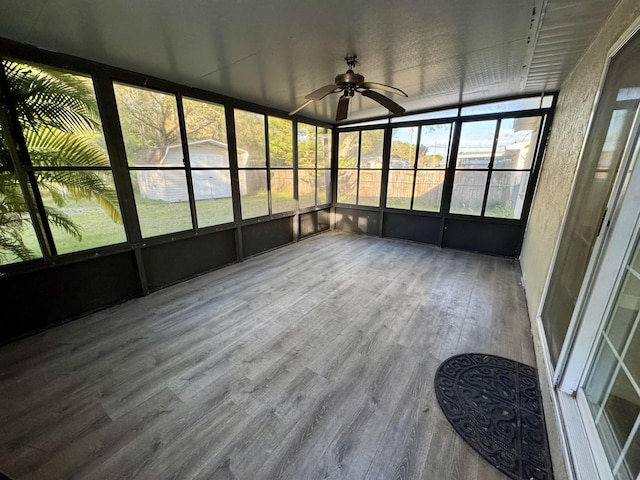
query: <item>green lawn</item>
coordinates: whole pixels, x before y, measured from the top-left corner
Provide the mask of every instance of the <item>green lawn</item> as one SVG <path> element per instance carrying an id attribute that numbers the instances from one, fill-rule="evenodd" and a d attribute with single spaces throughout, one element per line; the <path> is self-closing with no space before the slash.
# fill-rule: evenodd
<path id="1" fill-rule="evenodd" d="M 411 197 L 387 197 L 386 202 L 386 206 L 389 208 L 405 209 L 409 210 L 411 203 Z"/>
<path id="2" fill-rule="evenodd" d="M 113 222 L 97 204 L 89 200 L 83 200 L 76 202 L 71 202 L 61 210 L 71 218 L 81 229 L 82 238 L 78 239 L 58 228 L 52 228 L 56 248 L 59 254 L 68 253 L 125 242 L 126 238 L 123 225 Z M 137 198 L 137 210 L 144 238 L 191 229 L 192 226 L 188 202 L 168 202 Z M 197 200 L 196 207 L 199 227 L 203 227 L 233 222 L 232 198 L 222 198 L 220 199 Z M 266 215 L 266 200 L 261 195 L 243 197 L 242 205 L 245 218 Z M 41 256 L 35 232 L 31 229 L 24 231 L 23 239 L 27 247 L 37 256 Z M 2 263 L 14 263 L 20 260 L 14 257 L 8 257 Z"/>
<path id="3" fill-rule="evenodd" d="M 82 237 L 79 239 L 54 226 L 52 232 L 58 254 L 63 254 L 126 242 L 124 226 L 111 220 L 105 212 L 92 200 L 81 200 L 77 202 L 70 202 L 61 210 L 80 228 Z M 136 196 L 136 207 L 143 237 L 146 238 L 193 229 L 188 202 L 167 202 L 142 198 Z M 196 200 L 196 211 L 199 228 L 233 222 L 233 207 L 231 198 Z M 266 192 L 262 191 L 255 194 L 242 196 L 241 201 L 242 217 L 248 219 L 268 215 L 268 206 Z M 274 213 L 295 211 L 296 203 L 291 192 L 279 191 L 272 193 L 272 208 Z M 30 229 L 23 234 L 24 243 L 36 256 L 40 256 L 40 251 L 34 230 Z M 314 205 L 314 195 L 310 194 L 301 200 L 301 207 Z M 21 260 L 10 256 L 0 263 L 15 263 Z"/>

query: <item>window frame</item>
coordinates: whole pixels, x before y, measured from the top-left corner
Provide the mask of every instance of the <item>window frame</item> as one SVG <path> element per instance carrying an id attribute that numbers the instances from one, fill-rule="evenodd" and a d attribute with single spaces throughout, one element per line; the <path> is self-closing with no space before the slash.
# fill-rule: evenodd
<path id="1" fill-rule="evenodd" d="M 380 208 L 358 205 L 350 198 L 351 203 L 334 201 L 336 208 L 335 227 L 350 232 L 395 238 L 440 246 L 509 257 L 517 257 L 522 247 L 526 224 L 529 217 L 544 153 L 544 147 L 549 134 L 558 97 L 555 93 L 552 107 L 536 110 L 528 110 L 493 113 L 465 117 L 389 122 L 385 127 L 385 146 L 383 162 L 382 199 Z M 521 149 L 522 159 L 532 160 L 531 172 L 525 185 L 520 176 L 501 183 L 513 187 L 509 192 L 519 197 L 502 197 L 502 188 L 492 188 L 489 201 L 508 204 L 518 213 L 522 207 L 520 218 L 504 218 L 509 211 L 495 206 L 498 214 L 506 213 L 502 217 L 478 216 L 450 213 L 455 168 L 462 124 L 469 121 L 496 120 L 496 125 L 491 126 L 493 140 L 498 119 L 516 119 L 523 117 L 540 118 L 537 141 L 531 144 L 530 153 L 526 157 Z M 454 123 L 450 137 L 449 160 L 442 188 L 440 211 L 406 210 L 387 206 L 387 193 L 390 177 L 391 132 L 393 128 L 430 125 L 444 123 Z M 377 124 L 365 127 L 338 128 L 337 132 L 341 135 L 382 127 Z M 344 196 L 341 187 L 340 170 L 336 170 L 337 181 L 333 191 Z M 480 194 L 484 204 L 487 185 L 485 177 Z M 424 202 L 428 208 L 431 200 L 425 198 Z M 516 191 L 511 183 L 520 185 Z M 519 165 L 515 159 L 510 165 Z"/>
<path id="2" fill-rule="evenodd" d="M 181 126 L 183 149 L 185 168 L 187 172 L 187 187 L 190 193 L 190 202 L 193 227 L 197 231 L 203 228 L 219 228 L 233 223 L 235 218 L 234 207 L 233 183 L 231 153 L 228 138 L 228 127 L 226 119 L 226 107 L 219 103 L 211 101 L 178 94 L 178 118 Z M 191 152 L 190 145 L 194 144 L 198 141 L 189 142 L 189 133 L 184 105 L 185 100 L 196 102 L 204 103 L 222 108 L 225 124 L 225 130 L 224 134 L 225 138 L 227 158 L 227 165 L 224 167 L 201 167 L 193 166 L 191 159 Z M 230 183 L 229 186 L 231 205 L 231 220 L 227 222 L 216 223 L 201 227 L 198 217 L 198 199 L 196 198 L 193 174 L 193 172 L 211 171 L 224 172 L 228 174 Z"/>
<path id="3" fill-rule="evenodd" d="M 175 235 L 198 230 L 197 217 L 196 215 L 188 148 L 186 146 L 186 134 L 182 98 L 181 93 L 168 91 L 150 86 L 142 86 L 116 80 L 113 80 L 113 87 L 117 105 L 116 85 L 120 85 L 124 87 L 157 93 L 173 97 L 175 101 L 176 115 L 176 123 L 179 129 L 179 143 L 155 148 L 168 148 L 172 146 L 180 146 L 180 150 L 183 157 L 183 162 L 182 166 L 144 166 L 131 164 L 126 149 L 126 141 L 121 129 L 122 138 L 125 152 L 125 162 L 129 180 L 133 189 L 133 172 L 169 172 L 174 171 L 183 172 L 185 176 L 185 185 L 187 192 L 187 197 L 191 227 L 183 229 L 150 235 L 144 235 L 142 231 L 142 224 L 136 196 L 134 195 L 134 207 L 136 211 L 136 216 L 141 238 L 145 241 L 152 239 L 166 237 L 174 238 Z M 121 125 L 122 114 L 118 106 L 118 113 Z"/>
<path id="4" fill-rule="evenodd" d="M 291 119 L 273 115 L 265 115 L 266 127 L 266 154 L 267 166 L 269 206 L 269 216 L 285 214 L 290 214 L 296 211 L 298 207 L 297 194 L 297 178 L 295 174 L 296 158 L 295 152 L 296 132 L 296 124 Z M 272 165 L 272 159 L 271 148 L 272 144 L 271 129 L 271 119 L 288 122 L 290 129 L 289 143 L 291 159 L 291 166 Z M 281 210 L 274 212 L 274 202 L 272 185 L 273 183 L 273 172 L 290 172 L 291 176 L 291 184 L 292 190 L 290 199 L 293 207 L 291 209 Z"/>
<path id="5" fill-rule="evenodd" d="M 338 162 L 336 178 L 337 178 L 337 190 L 338 194 L 335 201 L 336 205 L 341 207 L 343 206 L 361 208 L 367 208 L 380 209 L 385 203 L 384 194 L 387 188 L 383 188 L 386 180 L 386 172 L 388 172 L 388 154 L 384 154 L 387 150 L 387 139 L 388 125 L 373 125 L 368 128 L 343 130 L 340 130 L 336 136 L 337 147 Z M 380 153 L 380 167 L 362 167 L 362 133 L 377 131 L 381 132 L 383 139 L 382 149 Z M 380 188 L 378 192 L 378 200 L 377 205 L 360 204 L 361 173 L 364 172 L 379 172 L 380 178 Z M 358 141 L 357 154 L 355 166 L 349 167 L 339 167 L 340 146 L 340 135 L 358 132 Z M 340 171 L 356 171 L 355 199 L 355 203 L 339 202 L 340 182 Z"/>
<path id="6" fill-rule="evenodd" d="M 545 122 L 545 115 L 540 114 L 528 115 L 524 113 L 520 115 L 510 115 L 510 112 L 506 112 L 498 117 L 492 118 L 486 118 L 478 120 L 469 120 L 466 118 L 459 120 L 459 138 L 457 148 L 455 154 L 450 155 L 451 168 L 453 171 L 453 185 L 451 191 L 451 197 L 455 186 L 455 179 L 458 172 L 486 172 L 485 186 L 480 213 L 478 215 L 452 212 L 450 202 L 448 213 L 452 215 L 475 218 L 492 219 L 511 220 L 520 221 L 525 210 L 526 198 L 518 217 L 503 217 L 486 214 L 488 200 L 491 189 L 491 182 L 494 173 L 507 172 L 519 172 L 527 175 L 527 184 L 525 191 L 529 191 L 529 185 L 536 166 L 536 153 L 539 153 L 539 148 Z M 496 154 L 500 137 L 501 125 L 504 120 L 515 120 L 519 118 L 540 118 L 533 147 L 533 154 L 531 163 L 528 168 L 496 168 L 495 165 Z M 460 138 L 463 126 L 470 123 L 495 120 L 496 124 L 494 131 L 491 152 L 487 167 L 469 168 L 459 168 L 457 162 L 460 149 Z M 495 117 L 491 113 L 483 116 Z"/>
<path id="7" fill-rule="evenodd" d="M 54 261 L 59 264 L 132 250 L 139 256 L 140 250 L 146 247 L 194 237 L 201 233 L 212 233 L 223 230 L 238 229 L 239 259 L 243 258 L 239 226 L 296 215 L 297 211 L 246 220 L 242 220 L 239 211 L 238 168 L 235 153 L 235 132 L 233 118 L 233 109 L 238 108 L 263 114 L 287 117 L 285 112 L 200 89 L 76 57 L 44 50 L 15 42 L 0 41 L 0 53 L 20 61 L 37 63 L 55 68 L 64 69 L 92 77 L 101 117 L 108 152 L 112 167 L 127 239 L 126 243 L 62 255 L 49 255 L 43 262 L 50 264 Z M 142 239 L 140 234 L 137 213 L 132 203 L 132 189 L 126 163 L 113 91 L 112 81 L 135 86 L 147 87 L 176 95 L 219 104 L 225 107 L 234 213 L 234 223 L 207 227 Z M 371 128 L 417 124 L 440 123 L 444 120 L 459 122 L 461 108 L 493 102 L 484 100 L 455 105 L 446 105 L 436 109 L 427 109 L 392 119 L 388 116 L 368 119 Z M 329 207 L 354 208 L 378 211 L 382 214 L 393 211 L 384 206 L 386 187 L 381 189 L 380 207 L 371 207 L 337 203 L 337 168 L 335 156 L 339 132 L 357 128 L 346 123 L 337 125 L 297 115 L 292 122 L 300 121 L 329 129 L 332 133 L 332 157 Z M 551 118 L 557 102 L 557 92 L 546 92 L 545 96 L 552 95 L 554 100 L 550 108 L 495 114 L 475 115 L 479 117 L 510 116 L 540 114 Z M 531 177 L 537 181 L 540 158 L 536 158 L 535 172 L 530 178 L 523 210 L 528 216 L 533 194 Z M 493 218 L 483 218 L 486 223 L 524 225 L 527 219 L 523 216 L 520 220 Z M 429 217 L 453 218 L 454 215 L 421 211 L 394 211 L 399 213 Z M 531 97 L 540 98 L 540 93 L 499 98 L 494 101 Z M 381 184 L 387 184 L 388 167 L 383 165 Z M 457 115 L 438 116 L 438 112 L 457 110 Z M 11 264 L 11 271 L 20 272 L 22 264 Z M 542 128 L 544 139 L 548 133 L 547 121 Z M 297 169 L 294 169 L 294 188 L 297 187 Z M 452 181 L 447 171 L 445 187 Z M 467 116 L 464 120 L 472 120 L 475 116 Z M 447 200 L 443 195 L 443 208 Z M 4 264 L 0 269 L 7 272 Z M 327 207 L 316 206 L 316 210 Z"/>
<path id="8" fill-rule="evenodd" d="M 264 171 L 266 175 L 267 209 L 267 214 L 249 217 L 241 217 L 242 222 L 260 221 L 266 218 L 278 218 L 282 216 L 292 216 L 297 210 L 297 186 L 296 163 L 295 147 L 296 137 L 296 127 L 294 121 L 284 117 L 267 113 L 258 112 L 240 107 L 233 108 L 234 123 L 236 119 L 235 112 L 242 112 L 262 116 L 262 120 L 264 128 L 265 141 L 264 144 L 265 166 L 237 167 L 239 178 L 241 172 L 257 172 Z M 291 146 L 292 166 L 271 166 L 271 160 L 269 126 L 269 119 L 271 118 L 288 121 L 291 125 Z M 289 169 L 292 174 L 293 200 L 293 208 L 288 210 L 275 212 L 273 210 L 273 194 L 271 186 L 272 180 L 272 171 L 288 171 Z M 236 137 L 236 156 L 238 148 L 237 145 L 238 132 L 236 123 L 234 130 Z"/>
<path id="9" fill-rule="evenodd" d="M 389 175 L 386 186 L 385 205 L 386 209 L 393 209 L 403 212 L 442 213 L 443 197 L 442 192 L 440 197 L 439 208 L 436 210 L 415 209 L 416 188 L 418 173 L 423 172 L 443 172 L 442 185 L 443 190 L 447 171 L 451 160 L 451 142 L 454 130 L 454 122 L 451 121 L 447 122 L 445 118 L 445 122 L 433 123 L 424 123 L 408 126 L 395 124 L 391 126 L 391 143 L 389 156 L 391 156 L 391 151 L 393 148 L 393 131 L 406 128 L 417 128 L 416 142 L 414 146 L 415 149 L 413 163 L 413 167 L 407 168 L 394 168 L 392 164 L 391 158 L 389 158 Z M 447 151 L 444 161 L 444 167 L 436 168 L 420 168 L 419 164 L 420 150 L 423 128 L 427 128 L 441 125 L 449 125 L 449 129 Z M 412 184 L 409 208 L 396 207 L 389 205 L 389 192 L 391 173 L 395 171 L 412 172 Z"/>
<path id="10" fill-rule="evenodd" d="M 319 143 L 320 130 L 326 130 L 325 134 L 329 135 L 328 149 L 330 157 L 333 144 L 333 130 L 328 128 L 299 121 L 295 122 L 296 161 L 297 183 L 297 192 L 296 197 L 298 201 L 298 208 L 302 211 L 306 211 L 310 209 L 325 208 L 331 205 L 332 201 L 331 174 L 331 157 L 328 168 L 326 165 L 323 156 L 323 165 L 320 166 Z M 302 166 L 300 160 L 301 156 L 300 139 L 300 126 L 307 128 L 313 128 L 313 134 L 314 138 L 313 145 L 313 166 Z M 300 184 L 302 176 L 300 172 L 311 172 L 313 177 L 313 195 L 314 199 L 313 204 L 300 205 Z M 320 183 L 318 180 L 322 171 L 327 179 L 326 173 L 329 173 L 328 180 L 325 184 L 326 202 L 319 202 Z"/>
<path id="11" fill-rule="evenodd" d="M 96 79 L 93 73 L 67 65 L 45 62 L 38 58 L 34 59 L 17 55 L 0 56 L 1 65 L 0 72 L 0 90 L 7 107 L 7 115 L 2 118 L 7 127 L 4 137 L 8 135 L 13 138 L 7 140 L 11 164 L 5 167 L 0 166 L 0 172 L 14 174 L 21 188 L 22 197 L 29 214 L 29 219 L 38 243 L 38 251 L 34 251 L 34 258 L 29 260 L 20 260 L 6 264 L 0 264 L 0 267 L 11 266 L 40 261 L 52 262 L 62 255 L 73 259 L 107 250 L 120 250 L 128 243 L 129 239 L 124 217 L 123 201 L 116 178 L 116 167 L 107 142 Z M 46 166 L 34 165 L 26 142 L 25 127 L 20 123 L 13 96 L 4 65 L 4 60 L 36 68 L 48 69 L 86 79 L 91 89 L 100 122 L 99 132 L 105 143 L 104 152 L 108 165 L 100 166 L 64 165 Z M 113 191 L 116 201 L 115 205 L 123 219 L 121 241 L 84 247 L 63 252 L 59 251 L 59 241 L 53 231 L 51 221 L 48 217 L 42 193 L 42 186 L 37 174 L 47 172 L 86 172 L 107 173 L 113 185 Z"/>

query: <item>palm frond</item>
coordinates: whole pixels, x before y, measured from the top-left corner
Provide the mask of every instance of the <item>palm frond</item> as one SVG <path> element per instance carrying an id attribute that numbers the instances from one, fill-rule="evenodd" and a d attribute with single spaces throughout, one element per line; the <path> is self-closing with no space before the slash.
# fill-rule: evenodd
<path id="1" fill-rule="evenodd" d="M 12 200 L 5 195 L 0 200 L 0 224 L 2 227 L 0 230 L 0 264 L 5 263 L 12 256 L 21 260 L 27 260 L 35 257 L 35 254 L 28 249 L 23 241 L 23 231 L 31 225 L 24 202 Z"/>
<path id="2" fill-rule="evenodd" d="M 108 157 L 93 141 L 101 130 L 100 118 L 91 79 L 45 67 L 9 61 L 2 61 L 16 104 L 16 108 L 32 163 L 36 167 L 53 167 L 55 170 L 40 170 L 36 172 L 39 187 L 48 200 L 45 211 L 49 224 L 66 232 L 78 240 L 82 240 L 81 229 L 63 209 L 69 200 L 94 199 L 115 223 L 122 223 L 116 192 L 106 176 L 112 174 L 98 170 L 56 170 L 55 167 L 86 167 L 99 169 L 111 166 Z M 13 168 L 11 157 L 0 134 L 0 166 L 8 171 L 0 174 L 0 262 L 13 256 L 24 260 L 35 256 L 24 244 L 22 238 L 27 228 L 32 228 L 30 219 L 17 178 L 11 172 Z"/>
<path id="3" fill-rule="evenodd" d="M 49 69 L 9 61 L 5 61 L 4 66 L 15 98 L 18 115 L 24 128 L 35 130 L 39 130 L 43 127 L 71 132 L 77 132 L 93 130 L 99 127 L 99 115 L 94 95 L 89 82 L 81 77 Z"/>
<path id="4" fill-rule="evenodd" d="M 50 224 L 61 229 L 74 237 L 79 240 L 82 240 L 81 228 L 72 221 L 69 217 L 59 210 L 51 207 L 45 207 L 47 218 Z"/>
<path id="5" fill-rule="evenodd" d="M 62 188 L 58 185 L 52 182 L 47 183 L 41 183 L 39 186 L 40 190 L 47 194 L 51 199 L 54 204 L 58 207 L 63 207 L 67 203 L 68 199 L 67 200 L 66 190 Z"/>
<path id="6" fill-rule="evenodd" d="M 47 167 L 109 167 L 110 163 L 106 153 L 92 144 L 85 134 L 70 133 L 58 130 L 25 131 L 25 141 L 28 146 L 31 159 L 34 166 Z"/>
<path id="7" fill-rule="evenodd" d="M 35 166 L 58 167 L 109 167 L 109 160 L 105 153 L 96 147 L 83 135 L 58 131 L 45 130 L 38 135 L 34 132 L 28 132 L 25 137 L 26 142 L 29 147 L 31 159 Z M 115 190 L 102 179 L 99 172 L 83 170 L 65 171 L 42 171 L 37 174 L 49 192 L 58 207 L 64 206 L 65 199 L 59 187 L 72 195 L 74 199 L 93 198 L 116 224 L 122 222 Z"/>
<path id="8" fill-rule="evenodd" d="M 14 237 L 6 236 L 3 231 L 0 235 L 0 265 L 5 264 L 10 257 L 13 256 L 23 261 L 36 258 L 36 255 L 23 244 L 21 237 Z"/>
<path id="9" fill-rule="evenodd" d="M 18 205 L 2 200 L 0 203 L 0 224 L 3 228 L 3 233 L 23 228 L 30 222 L 25 214 L 28 213 L 23 205 L 18 204 Z"/>
<path id="10" fill-rule="evenodd" d="M 94 199 L 115 223 L 121 223 L 122 219 L 118 205 L 117 193 L 107 184 L 103 181 L 98 172 L 83 170 L 70 171 L 64 170 L 37 171 L 38 182 L 48 190 L 56 204 L 60 207 L 66 203 L 65 195 L 70 196 L 75 200 L 86 199 Z"/>

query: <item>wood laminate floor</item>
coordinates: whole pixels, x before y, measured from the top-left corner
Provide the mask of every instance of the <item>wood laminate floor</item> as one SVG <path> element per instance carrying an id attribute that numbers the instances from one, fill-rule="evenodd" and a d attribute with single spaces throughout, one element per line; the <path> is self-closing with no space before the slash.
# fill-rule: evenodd
<path id="1" fill-rule="evenodd" d="M 326 479 L 506 479 L 486 463 L 457 436 L 440 411 L 433 392 L 433 375 L 440 362 L 453 354 L 470 351 L 492 353 L 535 366 L 534 353 L 517 261 L 385 239 L 328 232 L 0 348 L 0 470 L 16 479 Z"/>

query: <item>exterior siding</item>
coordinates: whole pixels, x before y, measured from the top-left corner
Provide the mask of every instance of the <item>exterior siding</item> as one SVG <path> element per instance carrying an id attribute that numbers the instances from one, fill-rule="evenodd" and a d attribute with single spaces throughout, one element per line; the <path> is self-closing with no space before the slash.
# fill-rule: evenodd
<path id="1" fill-rule="evenodd" d="M 204 141 L 196 143 L 189 144 L 189 149 L 192 167 L 209 168 L 205 170 L 193 170 L 193 185 L 195 200 L 218 198 L 231 198 L 230 176 L 227 170 L 211 170 L 211 168 L 222 168 L 227 169 L 229 165 L 227 146 L 214 141 Z M 141 170 L 137 172 L 138 185 L 141 195 L 145 198 L 170 202 L 179 202 L 188 201 L 188 195 L 185 172 L 181 170 Z M 182 150 L 180 145 L 169 146 L 158 166 L 171 167 L 180 167 L 184 166 Z"/>

